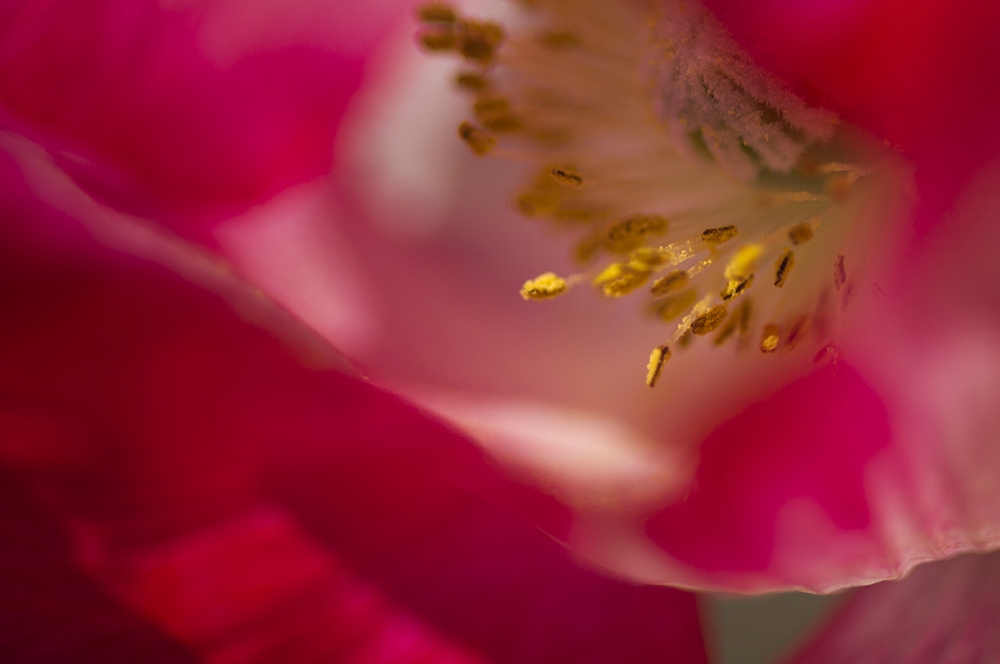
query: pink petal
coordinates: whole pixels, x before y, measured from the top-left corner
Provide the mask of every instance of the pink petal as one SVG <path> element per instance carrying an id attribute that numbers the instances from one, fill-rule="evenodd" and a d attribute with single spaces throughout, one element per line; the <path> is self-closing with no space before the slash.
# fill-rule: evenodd
<path id="1" fill-rule="evenodd" d="M 678 504 L 663 508 L 645 524 L 648 535 L 673 558 L 699 571 L 693 574 L 729 584 L 741 590 L 753 590 L 753 571 L 780 578 L 789 586 L 814 587 L 865 573 L 869 558 L 880 558 L 866 484 L 866 469 L 888 444 L 891 434 L 884 407 L 879 398 L 850 367 L 843 365 L 820 371 L 785 388 L 766 401 L 750 407 L 712 433 L 701 445 L 701 460 L 690 494 Z"/>
<path id="2" fill-rule="evenodd" d="M 337 3 L 207 2 L 172 2 L 109 0 L 82 3 L 51 0 L 8 4 L 0 17 L 0 103 L 4 123 L 40 141 L 62 157 L 62 164 L 91 194 L 117 207 L 166 222 L 189 234 L 198 234 L 198 226 L 258 203 L 288 186 L 326 173 L 330 167 L 334 134 L 349 97 L 359 82 L 364 52 L 379 35 L 391 4 L 375 5 L 367 14 Z"/>
<path id="3" fill-rule="evenodd" d="M 883 583 L 855 591 L 846 599 L 829 624 L 789 661 L 809 664 L 911 662 L 917 664 L 944 662 L 995 662 L 1000 654 L 1000 557 L 994 554 L 987 556 L 966 556 L 923 566 L 903 580 Z"/>

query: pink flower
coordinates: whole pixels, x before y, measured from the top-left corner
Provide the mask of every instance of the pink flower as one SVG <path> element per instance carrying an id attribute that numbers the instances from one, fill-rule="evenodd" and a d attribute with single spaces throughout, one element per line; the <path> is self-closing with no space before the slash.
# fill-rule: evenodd
<path id="1" fill-rule="evenodd" d="M 996 345 L 991 285 L 996 136 L 987 20 L 937 3 L 821 3 L 807 9 L 774 0 L 749 13 L 739 3 L 712 5 L 742 45 L 801 96 L 892 142 L 913 165 L 921 203 L 902 231 L 871 242 L 876 288 L 862 293 L 837 341 L 844 360 L 812 372 L 795 360 L 718 360 L 678 354 L 656 392 L 641 384 L 642 365 L 664 328 L 640 328 L 623 305 L 562 299 L 542 307 L 524 305 L 515 294 L 521 280 L 551 266 L 558 241 L 529 242 L 506 227 L 506 190 L 463 163 L 454 180 L 435 177 L 409 139 L 447 140 L 397 123 L 376 169 L 442 185 L 427 198 L 437 209 L 409 205 L 388 231 L 372 230 L 343 182 L 325 184 L 333 138 L 366 54 L 369 9 L 305 4 L 292 14 L 268 2 L 19 3 L 3 12 L 0 70 L 3 133 L 4 356 L 1 460 L 16 482 L 5 502 L 9 544 L 2 620 L 31 612 L 29 637 L 10 646 L 49 659 L 77 651 L 130 662 L 148 653 L 182 662 L 187 650 L 214 661 L 414 660 L 627 661 L 705 659 L 691 594 L 608 579 L 582 568 L 522 516 L 598 562 L 643 580 L 731 590 L 830 589 L 893 577 L 920 561 L 997 546 L 992 443 Z M 866 590 L 805 657 L 850 658 L 850 644 L 865 644 L 868 612 L 897 612 L 940 583 L 952 605 L 990 621 L 991 605 L 964 600 L 994 582 L 991 558 L 918 571 L 909 582 Z M 490 452 L 485 456 L 459 433 L 356 378 L 338 354 L 233 276 L 228 266 L 163 232 L 162 227 L 226 251 L 234 264 L 371 369 L 373 376 L 451 417 Z M 934 658 L 958 621 L 913 648 L 914 657 Z M 968 628 L 957 643 L 981 653 L 990 643 Z M 484 226 L 433 226 L 462 215 Z M 927 34 L 940 38 L 939 60 L 926 53 Z M 918 610 L 890 627 L 926 624 Z"/>

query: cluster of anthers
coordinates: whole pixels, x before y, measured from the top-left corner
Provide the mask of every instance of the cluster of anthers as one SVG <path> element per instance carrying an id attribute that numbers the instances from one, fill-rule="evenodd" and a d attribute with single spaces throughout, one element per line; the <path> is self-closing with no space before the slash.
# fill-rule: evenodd
<path id="1" fill-rule="evenodd" d="M 547 220 L 577 236 L 574 255 L 581 272 L 563 278 L 549 271 L 525 283 L 520 294 L 527 300 L 544 300 L 560 296 L 579 283 L 589 283 L 611 299 L 644 292 L 646 310 L 674 327 L 667 341 L 652 351 L 646 381 L 654 387 L 673 351 L 699 336 L 768 354 L 810 345 L 818 361 L 828 353 L 840 312 L 848 305 L 866 261 L 868 235 L 890 211 L 880 188 L 884 183 L 883 153 L 823 109 L 812 108 L 755 65 L 712 14 L 693 0 L 520 0 L 520 13 L 508 26 L 466 18 L 448 5 L 432 4 L 419 9 L 421 45 L 428 51 L 455 54 L 464 62 L 455 83 L 471 96 L 473 120 L 460 123 L 458 135 L 478 155 L 495 154 L 536 164 L 538 174 L 517 198 L 517 207 L 525 216 Z"/>

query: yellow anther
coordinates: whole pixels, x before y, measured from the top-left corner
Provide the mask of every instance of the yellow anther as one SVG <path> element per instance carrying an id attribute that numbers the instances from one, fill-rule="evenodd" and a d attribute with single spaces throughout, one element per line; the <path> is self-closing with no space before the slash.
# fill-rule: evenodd
<path id="1" fill-rule="evenodd" d="M 738 250 L 726 268 L 724 275 L 729 282 L 737 282 L 749 279 L 756 272 L 756 263 L 762 254 L 765 246 L 758 244 L 751 244 L 743 247 Z"/>
<path id="2" fill-rule="evenodd" d="M 751 275 L 747 278 L 742 280 L 731 280 L 723 291 L 720 292 L 720 296 L 724 301 L 728 301 L 744 292 L 752 283 L 755 275 Z"/>
<path id="3" fill-rule="evenodd" d="M 574 187 L 580 187 L 583 183 L 583 178 L 578 172 L 570 168 L 553 168 L 550 173 L 551 177 L 557 182 L 563 185 Z"/>
<path id="4" fill-rule="evenodd" d="M 669 360 L 672 354 L 670 348 L 666 345 L 660 345 L 654 349 L 651 353 L 648 365 L 646 380 L 646 384 L 651 388 L 655 386 L 662 372 L 663 367 L 667 360 Z"/>
<path id="5" fill-rule="evenodd" d="M 498 25 L 493 23 L 482 23 L 471 21 L 464 21 L 461 25 L 461 41 L 459 50 L 463 56 L 470 60 L 483 64 L 490 64 L 494 58 L 496 50 L 504 39 L 503 29 Z"/>
<path id="6" fill-rule="evenodd" d="M 573 256 L 576 261 L 581 264 L 587 264 L 593 261 L 599 254 L 603 246 L 603 235 L 598 236 L 589 236 L 585 238 L 576 245 L 574 249 Z"/>
<path id="7" fill-rule="evenodd" d="M 656 280 L 651 287 L 651 292 L 653 296 L 658 297 L 680 293 L 690 284 L 691 278 L 685 270 L 675 270 Z"/>
<path id="8" fill-rule="evenodd" d="M 764 326 L 762 333 L 760 345 L 760 349 L 763 353 L 768 354 L 775 352 L 780 343 L 780 326 L 772 323 Z"/>
<path id="9" fill-rule="evenodd" d="M 639 263 L 647 269 L 652 269 L 660 266 L 667 262 L 670 258 L 670 253 L 659 248 L 641 247 L 632 252 L 630 258 L 630 262 Z"/>
<path id="10" fill-rule="evenodd" d="M 464 71 L 457 74 L 455 80 L 456 85 L 462 89 L 474 92 L 481 92 L 489 88 L 489 80 L 483 75 L 476 72 Z"/>
<path id="11" fill-rule="evenodd" d="M 565 292 L 568 287 L 566 280 L 551 272 L 546 272 L 531 280 L 526 281 L 521 290 L 522 297 L 526 300 L 543 300 L 555 297 Z"/>
<path id="12" fill-rule="evenodd" d="M 793 245 L 799 246 L 809 240 L 813 237 L 813 228 L 811 224 L 807 222 L 796 225 L 788 231 L 788 236 Z"/>
<path id="13" fill-rule="evenodd" d="M 478 155 L 482 156 L 487 154 L 496 146 L 496 139 L 484 131 L 476 127 L 471 123 L 467 121 L 463 121 L 458 128 L 458 133 L 461 139 Z"/>
<path id="14" fill-rule="evenodd" d="M 740 327 L 740 319 L 738 315 L 729 316 L 714 338 L 713 341 L 714 345 L 719 346 L 723 345 Z"/>
<path id="15" fill-rule="evenodd" d="M 645 284 L 648 279 L 649 271 L 643 264 L 632 261 L 628 263 L 616 263 L 609 266 L 596 277 L 593 283 L 601 286 L 605 295 L 609 297 L 620 297 L 628 294 Z"/>
<path id="16" fill-rule="evenodd" d="M 775 264 L 775 276 L 774 285 L 777 287 L 783 287 L 794 264 L 794 253 L 790 250 L 786 250 L 777 260 Z"/>
<path id="17" fill-rule="evenodd" d="M 418 8 L 417 13 L 418 19 L 424 22 L 435 23 L 454 23 L 458 18 L 454 9 L 449 5 L 442 3 L 431 3 Z"/>
<path id="18" fill-rule="evenodd" d="M 847 280 L 846 272 L 844 262 L 844 255 L 837 255 L 834 266 L 834 284 L 836 289 L 839 290 L 843 287 Z"/>
<path id="19" fill-rule="evenodd" d="M 722 227 L 706 229 L 702 234 L 702 240 L 710 244 L 721 244 L 731 239 L 737 235 L 737 228 L 734 226 L 726 226 Z"/>
<path id="20" fill-rule="evenodd" d="M 476 99 L 473 105 L 473 112 L 480 118 L 508 114 L 510 113 L 510 103 L 507 98 L 499 95 L 482 95 Z"/>
<path id="21" fill-rule="evenodd" d="M 662 301 L 657 308 L 657 313 L 665 322 L 670 322 L 686 313 L 694 306 L 698 299 L 697 294 L 692 288 L 681 293 L 669 297 Z"/>
<path id="22" fill-rule="evenodd" d="M 604 244 L 606 249 L 613 253 L 627 253 L 642 246 L 648 237 L 654 237 L 666 233 L 668 229 L 668 222 L 666 218 L 660 215 L 650 214 L 634 214 L 619 221 L 607 229 Z"/>
<path id="23" fill-rule="evenodd" d="M 718 305 L 711 308 L 707 311 L 696 317 L 692 323 L 690 329 L 693 334 L 701 336 L 708 334 L 718 328 L 727 317 L 728 311 L 726 305 Z"/>
<path id="24" fill-rule="evenodd" d="M 648 279 L 648 274 L 644 273 L 629 272 L 616 279 L 604 284 L 602 289 L 605 295 L 609 297 L 620 297 L 629 294 L 644 285 Z"/>
<path id="25" fill-rule="evenodd" d="M 433 52 L 438 52 L 449 51 L 457 49 L 459 42 L 458 37 L 453 31 L 444 31 L 436 29 L 421 32 L 418 37 L 420 44 L 427 50 Z"/>
<path id="26" fill-rule="evenodd" d="M 473 110 L 478 119 L 489 129 L 499 132 L 508 132 L 515 131 L 521 128 L 522 124 L 521 120 L 512 113 L 509 100 L 499 95 L 480 95 L 473 104 Z"/>

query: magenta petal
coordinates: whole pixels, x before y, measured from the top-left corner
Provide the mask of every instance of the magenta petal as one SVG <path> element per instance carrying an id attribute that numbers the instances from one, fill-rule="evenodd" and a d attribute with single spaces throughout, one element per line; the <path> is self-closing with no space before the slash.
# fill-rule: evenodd
<path id="1" fill-rule="evenodd" d="M 866 466 L 889 443 L 890 435 L 885 409 L 878 397 L 848 365 L 826 368 L 781 390 L 767 401 L 751 406 L 711 434 L 701 445 L 701 458 L 691 494 L 678 504 L 663 508 L 647 522 L 647 534 L 674 558 L 718 579 L 732 577 L 738 588 L 753 589 L 753 574 L 744 574 L 738 582 L 732 573 L 758 572 L 791 584 L 822 589 L 827 578 L 810 578 L 813 570 L 826 569 L 833 580 L 851 554 L 856 554 L 857 538 L 845 536 L 851 532 L 875 538 L 878 534 L 866 532 L 873 525 L 865 485 Z M 829 524 L 825 537 L 821 523 Z"/>
<path id="2" fill-rule="evenodd" d="M 348 98 L 360 81 L 364 38 L 344 38 L 352 33 L 339 22 L 350 21 L 359 35 L 378 35 L 365 21 L 365 15 L 331 6 L 327 12 L 310 2 L 288 3 L 269 20 L 267 2 L 230 3 L 224 2 L 159 3 L 152 0 L 97 0 L 93 2 L 8 2 L 0 12 L 0 107 L 7 122 L 64 157 L 61 165 L 94 196 L 117 207 L 170 223 L 190 235 L 203 222 L 219 219 L 261 201 L 288 186 L 326 173 L 330 168 L 334 134 Z"/>
<path id="3" fill-rule="evenodd" d="M 195 657 L 169 638 L 116 603 L 92 581 L 72 566 L 68 544 L 48 514 L 31 506 L 15 489 L 19 483 L 4 473 L 0 491 L 0 652 L 5 663 L 14 664 L 41 662 L 77 662 L 81 664 L 130 664 L 136 662 L 155 664 L 195 664 Z"/>
<path id="4" fill-rule="evenodd" d="M 874 664 L 902 662 L 921 664 L 945 662 L 992 662 L 1000 659 L 1000 555 L 969 555 L 920 567 L 904 580 L 881 583 L 854 591 L 820 634 L 804 647 L 790 662 L 802 664 Z"/>
<path id="5" fill-rule="evenodd" d="M 332 447 L 314 442 L 306 462 L 286 453 L 275 462 L 279 494 L 313 531 L 365 575 L 377 580 L 412 611 L 496 662 L 658 662 L 668 654 L 674 662 L 702 662 L 705 658 L 693 595 L 676 590 L 635 585 L 607 578 L 579 566 L 564 548 L 510 511 L 497 508 L 478 494 L 505 490 L 487 468 L 446 451 L 461 438 L 440 425 L 422 422 L 403 409 L 383 412 L 375 425 L 368 417 L 344 420 L 340 430 L 348 444 Z M 350 413 L 365 413 L 377 407 L 379 394 L 354 391 L 342 401 Z M 546 520 L 536 509 L 544 503 L 535 501 L 532 516 Z"/>

